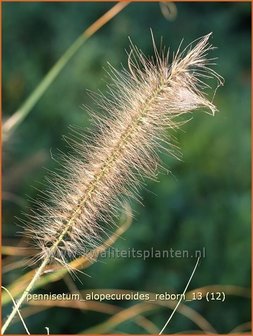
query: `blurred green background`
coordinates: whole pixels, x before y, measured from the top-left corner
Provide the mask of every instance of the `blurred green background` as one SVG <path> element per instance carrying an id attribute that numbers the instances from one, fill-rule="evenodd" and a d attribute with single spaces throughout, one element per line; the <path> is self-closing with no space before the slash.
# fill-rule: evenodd
<path id="1" fill-rule="evenodd" d="M 17 233 L 20 229 L 15 218 L 28 206 L 32 206 L 29 197 L 36 198 L 37 191 L 31 187 L 37 181 L 41 181 L 45 173 L 41 166 L 54 169 L 55 163 L 50 157 L 50 149 L 55 155 L 57 148 L 67 151 L 61 135 L 69 133 L 68 125 L 77 125 L 85 128 L 89 126 L 89 119 L 82 103 L 97 109 L 85 89 L 105 92 L 108 79 L 103 68 L 107 66 L 107 60 L 117 69 L 128 63 L 125 51 L 129 46 L 128 35 L 147 54 L 152 54 L 150 27 L 158 40 L 163 36 L 165 45 L 175 51 L 183 37 L 185 46 L 202 35 L 212 32 L 211 43 L 217 47 L 209 56 L 217 57 L 215 70 L 225 78 L 225 86 L 218 90 L 214 100 L 219 110 L 215 117 L 199 112 L 194 113 L 194 119 L 182 127 L 177 136 L 183 155 L 183 161 L 165 157 L 166 165 L 173 174 L 159 176 L 160 183 L 148 182 L 147 189 L 142 191 L 143 205 L 133 204 L 135 216 L 133 225 L 113 247 L 120 249 L 127 248 L 144 249 L 187 249 L 191 251 L 206 248 L 206 256 L 201 262 L 191 283 L 190 289 L 214 284 L 250 287 L 250 70 L 250 3 L 176 3 L 177 16 L 172 20 L 166 19 L 161 11 L 159 3 L 145 3 L 132 3 L 91 38 L 72 59 L 29 115 L 4 146 L 3 179 L 3 244 L 16 245 L 20 238 Z M 3 120 L 12 114 L 32 91 L 51 67 L 82 31 L 114 4 L 112 3 L 3 3 Z M 195 263 L 195 259 L 180 258 L 150 259 L 118 258 L 96 263 L 86 271 L 91 277 L 82 276 L 83 285 L 76 281 L 78 289 L 101 288 L 117 288 L 155 292 L 171 291 L 175 293 L 182 292 Z M 77 333 L 108 319 L 105 314 L 82 312 L 76 309 L 52 308 L 28 318 L 27 322 L 32 333 L 44 333 L 44 327 L 48 325 L 51 334 L 64 333 Z M 219 333 L 227 333 L 238 325 L 250 320 L 250 303 L 248 299 L 229 295 L 224 303 L 200 301 L 188 304 L 208 320 Z M 196 329 L 192 321 L 176 313 L 165 332 L 170 333 Z M 160 329 L 170 314 L 169 310 L 163 308 L 148 316 Z M 130 321 L 121 325 L 116 329 L 126 333 L 144 333 L 143 329 Z M 49 285 L 39 292 L 68 292 L 65 282 L 61 281 Z M 21 274 L 21 269 L 4 274 L 3 285 L 8 285 Z M 23 333 L 23 326 L 17 322 L 8 332 Z M 127 307 L 131 304 L 119 302 L 121 306 Z M 10 311 L 10 305 L 4 312 L 4 317 Z"/>

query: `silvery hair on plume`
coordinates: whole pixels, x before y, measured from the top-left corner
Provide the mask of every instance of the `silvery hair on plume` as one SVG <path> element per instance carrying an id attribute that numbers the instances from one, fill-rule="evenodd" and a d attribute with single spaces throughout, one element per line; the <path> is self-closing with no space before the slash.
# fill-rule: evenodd
<path id="1" fill-rule="evenodd" d="M 35 260 L 47 257 L 58 260 L 65 265 L 70 260 L 78 256 L 86 254 L 87 250 L 97 247 L 109 232 L 122 201 L 122 197 L 137 196 L 143 177 L 156 178 L 159 165 L 159 151 L 166 151 L 173 155 L 173 145 L 168 136 L 168 128 L 177 129 L 182 121 L 179 116 L 200 108 L 212 114 L 217 110 L 214 105 L 203 92 L 208 87 L 206 83 L 209 78 L 215 78 L 220 86 L 222 78 L 211 68 L 213 59 L 208 59 L 207 53 L 214 48 L 209 43 L 210 33 L 192 43 L 182 51 L 178 50 L 170 61 L 168 52 L 164 49 L 158 51 L 152 35 L 154 50 L 154 56 L 148 59 L 132 42 L 128 56 L 128 68 L 118 71 L 112 67 L 110 71 L 112 82 L 106 97 L 102 96 L 99 102 L 99 107 L 104 109 L 103 117 L 92 112 L 92 119 L 97 131 L 91 138 L 70 142 L 77 155 L 66 155 L 62 160 L 63 174 L 54 173 L 52 178 L 48 179 L 50 183 L 50 188 L 43 192 L 44 198 L 37 202 L 37 207 L 29 213 L 26 228 L 26 234 L 31 237 L 38 251 Z"/>

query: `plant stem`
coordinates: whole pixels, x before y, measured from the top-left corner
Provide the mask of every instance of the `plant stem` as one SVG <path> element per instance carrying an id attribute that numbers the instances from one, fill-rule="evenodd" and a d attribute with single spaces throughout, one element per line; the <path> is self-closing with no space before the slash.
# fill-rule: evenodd
<path id="1" fill-rule="evenodd" d="M 57 240 L 52 246 L 45 257 L 40 266 L 35 273 L 34 277 L 32 279 L 24 291 L 22 295 L 16 304 L 11 313 L 7 319 L 1 330 L 1 334 L 4 334 L 5 331 L 13 319 L 24 301 L 29 293 L 30 293 L 36 282 L 40 277 L 43 273 L 45 267 L 49 262 L 54 252 L 57 248 L 61 241 L 65 233 L 65 229 L 63 232 Z M 73 220 L 73 218 L 70 218 L 67 228 L 69 227 Z"/>
<path id="2" fill-rule="evenodd" d="M 26 288 L 23 293 L 19 300 L 17 302 L 11 313 L 4 324 L 1 330 L 1 334 L 5 334 L 4 333 L 11 322 L 17 313 L 20 307 L 26 298 L 27 296 L 31 291 L 35 283 L 39 278 L 43 272 L 44 269 L 50 259 L 50 254 L 48 254 L 48 255 L 43 261 L 39 268 L 37 270 L 34 276 L 31 281 Z"/>
<path id="3" fill-rule="evenodd" d="M 119 2 L 97 20 L 84 31 L 66 51 L 49 71 L 32 93 L 29 96 L 17 111 L 3 123 L 3 140 L 6 141 L 14 129 L 22 122 L 42 96 L 60 72 L 71 58 L 77 52 L 84 42 L 109 21 L 128 5 L 128 2 Z"/>

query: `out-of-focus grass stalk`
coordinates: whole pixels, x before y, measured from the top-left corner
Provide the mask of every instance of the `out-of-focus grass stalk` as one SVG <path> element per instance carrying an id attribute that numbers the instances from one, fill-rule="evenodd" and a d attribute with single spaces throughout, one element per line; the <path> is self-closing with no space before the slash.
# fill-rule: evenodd
<path id="1" fill-rule="evenodd" d="M 89 38 L 103 26 L 107 23 L 120 12 L 130 3 L 127 2 L 119 2 L 104 14 L 97 20 L 86 29 L 74 42 L 60 58 L 41 81 L 38 85 L 21 106 L 16 112 L 3 123 L 3 141 L 6 141 L 18 125 L 22 122 L 32 109 L 52 83 L 61 71 L 72 57 Z"/>
<path id="2" fill-rule="evenodd" d="M 141 314 L 145 314 L 147 312 L 151 312 L 155 311 L 159 309 L 159 306 L 152 303 L 142 302 L 143 303 L 138 303 L 131 306 L 118 313 L 117 313 L 104 322 L 93 327 L 91 327 L 81 332 L 80 334 L 101 334 L 105 333 L 106 334 L 111 332 L 115 330 L 113 329 L 124 322 L 133 320 Z"/>
<path id="3" fill-rule="evenodd" d="M 173 310 L 175 307 L 178 301 L 172 301 L 154 300 L 156 294 L 151 292 L 142 291 L 138 291 L 141 295 L 149 294 L 152 304 L 149 302 L 139 303 L 129 307 L 124 310 L 119 312 L 103 322 L 81 332 L 81 334 L 95 334 L 115 332 L 115 328 L 119 326 L 123 322 L 132 320 L 136 315 L 148 312 L 152 312 L 158 308 L 158 306 L 166 307 Z M 200 292 L 204 294 L 209 291 L 212 292 L 218 292 L 225 291 L 226 295 L 237 296 L 250 299 L 251 296 L 250 289 L 233 285 L 211 285 L 207 286 L 196 288 L 186 293 L 186 299 L 192 300 L 192 293 Z M 182 302 L 176 311 L 190 320 L 198 326 L 203 333 L 212 333 L 217 334 L 217 332 L 211 324 L 200 314 L 192 308 Z M 120 289 L 108 289 L 104 288 L 102 289 L 90 289 L 81 291 L 83 299 L 85 298 L 87 293 L 93 292 L 97 294 L 115 294 L 131 293 L 131 291 Z M 241 326 L 246 328 L 250 326 L 246 324 Z M 36 305 L 36 301 L 29 303 Z"/>
<path id="4" fill-rule="evenodd" d="M 78 309 L 82 308 L 81 309 L 86 312 L 91 311 L 108 315 L 113 315 L 118 313 L 124 310 L 124 308 L 118 306 L 113 304 L 93 301 L 82 301 L 68 300 L 58 301 L 42 300 L 40 301 L 41 305 L 37 306 L 38 302 L 32 300 L 27 303 L 30 305 L 22 309 L 22 315 L 23 319 L 27 319 L 27 318 L 35 315 L 36 314 L 51 308 L 54 307 Z M 133 322 L 137 325 L 141 327 L 145 330 L 147 334 L 158 334 L 159 330 L 154 323 L 147 318 L 141 315 L 139 315 L 133 318 Z M 13 324 L 19 322 L 19 319 L 13 320 Z"/>
<path id="5" fill-rule="evenodd" d="M 137 291 L 141 294 L 148 294 L 154 301 L 146 301 L 139 303 L 133 305 L 118 313 L 101 323 L 82 331 L 80 334 L 103 334 L 114 333 L 116 328 L 123 323 L 127 321 L 130 321 L 137 316 L 147 313 L 149 314 L 161 308 L 159 307 L 166 307 L 172 310 L 175 308 L 178 302 L 177 300 L 169 300 L 165 301 L 161 300 L 155 300 L 155 293 L 143 291 Z M 211 333 L 217 334 L 217 332 L 209 322 L 200 314 L 192 308 L 181 302 L 176 311 L 190 320 L 198 326 L 203 332 L 208 334 Z M 84 298 L 86 293 L 90 293 L 92 291 L 95 293 L 131 293 L 127 290 L 109 289 L 89 289 L 81 292 Z"/>
<path id="6" fill-rule="evenodd" d="M 82 331 L 80 334 L 104 334 L 115 333 L 115 328 L 119 327 L 123 323 L 127 321 L 129 322 L 132 321 L 142 314 L 149 314 L 155 312 L 160 309 L 160 306 L 168 307 L 171 309 L 173 309 L 177 302 L 171 301 L 156 301 L 151 303 L 143 302 L 135 304 L 114 315 L 105 321 L 101 323 Z M 182 305 L 178 307 L 178 313 L 179 313 L 188 318 L 193 322 L 200 328 L 202 332 L 207 333 L 217 333 L 215 329 L 211 326 L 209 322 L 205 319 L 197 312 L 192 308 L 186 305 Z"/>

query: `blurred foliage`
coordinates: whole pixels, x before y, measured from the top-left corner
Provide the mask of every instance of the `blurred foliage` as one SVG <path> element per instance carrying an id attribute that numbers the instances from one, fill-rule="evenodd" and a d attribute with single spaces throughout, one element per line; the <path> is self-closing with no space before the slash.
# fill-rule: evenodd
<path id="1" fill-rule="evenodd" d="M 206 257 L 202 261 L 190 285 L 191 289 L 212 284 L 250 286 L 250 3 L 214 3 L 176 3 L 177 15 L 171 22 L 162 15 L 159 3 L 133 3 L 90 39 L 65 68 L 27 118 L 18 128 L 4 149 L 4 171 L 3 190 L 4 202 L 3 225 L 4 242 L 17 246 L 19 238 L 16 232 L 20 230 L 15 219 L 31 203 L 24 195 L 35 198 L 37 191 L 30 186 L 41 181 L 45 172 L 41 167 L 54 168 L 55 162 L 50 159 L 50 150 L 56 154 L 57 148 L 66 151 L 66 146 L 62 140 L 62 134 L 68 134 L 68 125 L 77 125 L 85 128 L 89 126 L 89 120 L 83 104 L 97 108 L 85 90 L 105 91 L 108 80 L 104 71 L 108 60 L 116 69 L 128 63 L 125 51 L 129 46 L 128 35 L 147 54 L 152 54 L 150 26 L 158 40 L 163 35 L 164 44 L 175 51 L 183 37 L 185 45 L 212 30 L 212 43 L 218 48 L 212 51 L 212 57 L 217 57 L 215 70 L 225 78 L 225 86 L 219 89 L 214 99 L 219 111 L 215 117 L 198 112 L 194 113 L 194 118 L 176 134 L 183 154 L 183 161 L 165 157 L 164 159 L 172 174 L 159 174 L 160 183 L 148 182 L 142 193 L 144 207 L 134 203 L 135 219 L 133 225 L 113 247 L 120 249 L 134 248 L 139 249 L 187 249 L 191 251 L 206 248 Z M 12 114 L 32 91 L 50 68 L 81 32 L 108 9 L 113 3 L 3 3 L 3 119 Z M 87 270 L 90 277 L 82 277 L 83 284 L 75 283 L 80 289 L 99 288 L 117 288 L 157 292 L 172 291 L 176 293 L 182 292 L 195 263 L 194 259 L 178 258 L 162 259 L 140 259 L 118 258 L 96 263 Z M 51 308 L 27 319 L 28 326 L 35 333 L 43 333 L 45 325 L 50 327 L 50 333 L 75 333 L 104 321 L 107 317 L 100 313 L 79 311 L 75 309 Z M 223 303 L 194 302 L 188 304 L 207 319 L 219 333 L 227 333 L 238 325 L 250 320 L 250 301 L 243 298 L 230 297 Z M 180 314 L 176 314 L 166 331 L 170 333 L 194 329 L 193 323 Z M 150 318 L 160 329 L 169 315 L 169 310 L 163 309 L 153 313 Z M 61 281 L 49 285 L 39 292 L 68 292 L 65 282 Z M 126 333 L 142 333 L 143 329 L 129 321 L 117 328 Z M 11 284 L 22 272 L 17 270 L 4 275 L 4 284 Z M 13 334 L 23 332 L 21 324 L 16 322 L 10 330 Z"/>

